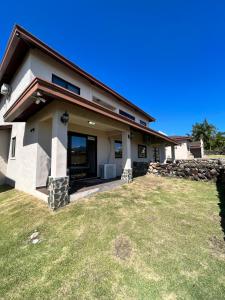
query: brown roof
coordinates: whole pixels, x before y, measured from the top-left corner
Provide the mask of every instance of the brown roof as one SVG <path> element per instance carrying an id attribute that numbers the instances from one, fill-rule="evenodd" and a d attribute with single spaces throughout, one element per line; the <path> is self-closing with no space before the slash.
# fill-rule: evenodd
<path id="1" fill-rule="evenodd" d="M 154 130 L 140 124 L 116 113 L 109 110 L 103 107 L 98 104 L 85 99 L 75 93 L 68 90 L 57 85 L 39 78 L 35 78 L 25 90 L 17 100 L 9 109 L 4 116 L 5 121 L 9 122 L 20 121 L 24 122 L 31 116 L 39 110 L 43 108 L 43 106 L 47 105 L 53 100 L 58 100 L 68 102 L 73 104 L 95 112 L 100 114 L 106 117 L 123 123 L 128 125 L 133 128 L 142 132 L 163 140 L 171 144 L 178 144 L 174 140 Z M 30 96 L 31 96 L 39 90 L 45 97 L 47 103 L 42 103 L 38 105 L 35 104 L 34 101 L 30 101 Z"/>
<path id="2" fill-rule="evenodd" d="M 195 142 L 191 142 L 189 145 L 190 148 L 192 149 L 197 148 L 201 148 L 201 142 L 199 141 L 193 141 Z"/>
<path id="3" fill-rule="evenodd" d="M 170 136 L 170 138 L 175 140 L 176 141 L 190 140 L 191 142 L 192 138 L 189 136 Z"/>
<path id="4" fill-rule="evenodd" d="M 92 84 L 117 98 L 122 103 L 127 105 L 133 109 L 133 110 L 138 112 L 145 116 L 150 122 L 156 120 L 154 118 L 135 105 L 112 89 L 83 70 L 73 63 L 51 48 L 21 27 L 16 25 L 10 37 L 3 59 L 0 68 L 0 85 L 4 82 L 8 83 L 21 63 L 26 54 L 30 48 L 37 48 L 57 61 L 66 66 L 87 80 Z"/>

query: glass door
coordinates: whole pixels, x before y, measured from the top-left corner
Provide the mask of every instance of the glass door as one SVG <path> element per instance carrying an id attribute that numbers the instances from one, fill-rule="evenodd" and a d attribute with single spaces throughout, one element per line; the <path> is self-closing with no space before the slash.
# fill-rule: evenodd
<path id="1" fill-rule="evenodd" d="M 68 167 L 70 175 L 70 180 L 72 181 L 80 179 L 86 178 L 97 177 L 97 139 L 95 136 L 91 136 L 82 134 L 74 133 L 69 133 L 68 140 Z"/>

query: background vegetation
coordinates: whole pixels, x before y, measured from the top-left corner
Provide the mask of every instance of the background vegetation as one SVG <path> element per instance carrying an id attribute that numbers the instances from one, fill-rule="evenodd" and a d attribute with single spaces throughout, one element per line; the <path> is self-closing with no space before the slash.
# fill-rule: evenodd
<path id="1" fill-rule="evenodd" d="M 197 141 L 201 139 L 203 139 L 204 145 L 205 150 L 216 151 L 217 151 L 222 154 L 223 152 L 225 155 L 225 132 L 218 131 L 214 125 L 209 123 L 206 119 L 201 123 L 195 123 L 192 127 L 191 135 L 195 141 Z"/>

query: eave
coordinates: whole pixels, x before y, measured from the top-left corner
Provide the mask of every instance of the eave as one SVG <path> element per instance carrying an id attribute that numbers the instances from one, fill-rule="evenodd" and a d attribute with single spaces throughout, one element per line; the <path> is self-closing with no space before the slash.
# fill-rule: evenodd
<path id="1" fill-rule="evenodd" d="M 53 100 L 57 100 L 73 104 L 84 108 L 97 113 L 113 120 L 121 122 L 128 125 L 134 129 L 153 136 L 163 140 L 167 143 L 177 145 L 176 141 L 175 141 L 164 135 L 160 133 L 135 122 L 129 119 L 107 109 L 95 103 L 85 99 L 78 95 L 72 92 L 52 83 L 36 77 L 24 91 L 13 105 L 9 109 L 4 116 L 4 120 L 7 122 L 26 122 L 29 118 L 46 105 L 47 105 Z M 41 92 L 47 101 L 44 103 L 36 105 L 34 99 L 30 97 L 33 96 L 37 91 Z"/>

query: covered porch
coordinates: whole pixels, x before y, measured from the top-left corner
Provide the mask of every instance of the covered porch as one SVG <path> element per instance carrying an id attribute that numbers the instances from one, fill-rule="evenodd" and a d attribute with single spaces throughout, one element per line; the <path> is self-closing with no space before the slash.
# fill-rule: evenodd
<path id="1" fill-rule="evenodd" d="M 69 197 L 74 193 L 89 189 L 91 186 L 100 185 L 103 183 L 120 179 L 129 183 L 132 179 L 132 132 L 130 127 L 80 107 L 55 101 L 41 111 L 37 115 L 37 153 L 36 188 L 40 191 L 48 190 L 48 201 L 50 206 L 54 209 L 69 202 Z M 105 175 L 105 166 L 112 169 Z"/>

